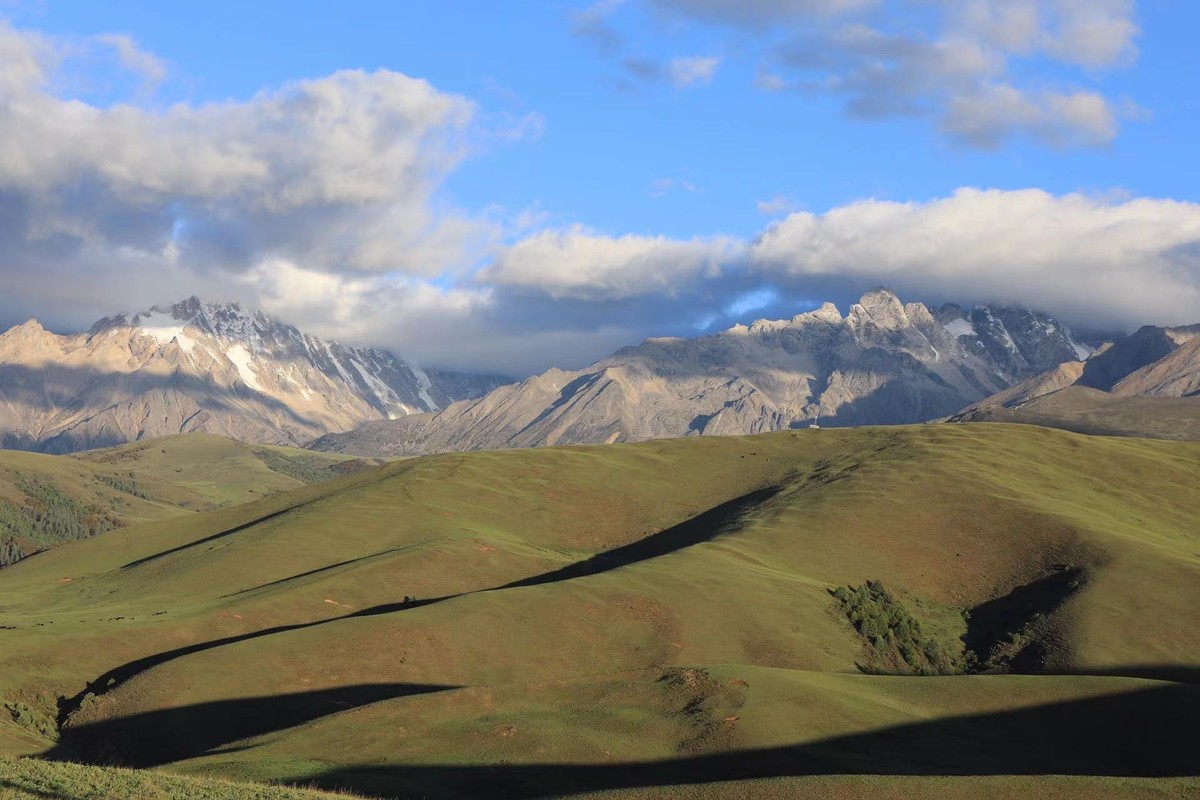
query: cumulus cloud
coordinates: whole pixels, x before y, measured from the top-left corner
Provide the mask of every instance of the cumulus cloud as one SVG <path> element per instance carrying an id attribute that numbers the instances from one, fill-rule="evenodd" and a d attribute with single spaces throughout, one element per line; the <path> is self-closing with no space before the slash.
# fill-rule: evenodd
<path id="1" fill-rule="evenodd" d="M 697 239 L 682 241 L 661 237 L 633 236 L 610 237 L 591 232 L 580 225 L 568 229 L 543 231 L 522 240 L 504 251 L 479 275 L 483 281 L 502 286 L 519 287 L 547 294 L 552 297 L 588 300 L 613 300 L 648 294 L 672 295 L 682 292 L 688 284 L 718 277 L 723 267 L 736 261 L 743 245 L 729 238 Z"/>
<path id="2" fill-rule="evenodd" d="M 1071 68 L 1086 70 L 1089 84 L 1101 70 L 1128 65 L 1136 58 L 1138 29 L 1134 0 L 640 0 L 662 20 L 692 22 L 729 31 L 739 50 L 758 55 L 757 87 L 770 91 L 842 96 L 849 115 L 866 119 L 915 116 L 931 118 L 939 130 L 959 144 L 992 149 L 1015 137 L 1026 137 L 1053 147 L 1101 146 L 1114 140 L 1123 118 L 1137 116 L 1126 102 L 1115 102 L 1096 88 L 1080 88 L 1079 76 L 1071 77 Z M 625 59 L 626 70 L 645 79 L 670 73 L 656 61 L 639 57 Z M 1045 74 L 1047 64 L 1055 68 L 1055 80 L 1020 78 L 1032 71 Z M 604 7 L 605 25 L 612 31 L 616 5 Z"/>
<path id="3" fill-rule="evenodd" d="M 1038 190 L 1009 191 L 961 189 L 949 197 L 920 204 L 864 200 L 819 215 L 796 213 L 769 227 L 750 247 L 753 266 L 791 282 L 824 275 L 855 279 L 862 284 L 887 284 L 911 296 L 981 302 L 1005 302 L 1050 310 L 1089 325 L 1185 324 L 1200 314 L 1200 204 L 1156 199 L 1105 200 L 1077 194 L 1057 196 Z"/>
<path id="4" fill-rule="evenodd" d="M 460 322 L 486 303 L 487 291 L 453 287 L 495 245 L 502 229 L 521 230 L 503 209 L 472 215 L 455 208 L 442 193 L 443 179 L 475 148 L 538 136 L 544 120 L 534 111 L 510 118 L 481 115 L 473 102 L 393 71 L 346 71 L 263 90 L 247 99 L 150 107 L 132 100 L 104 106 L 57 94 L 60 72 L 74 66 L 72 59 L 91 59 L 97 42 L 144 83 L 166 77 L 162 63 L 121 35 L 64 40 L 0 23 L 0 317 L 11 323 L 34 313 L 59 330 L 77 330 L 104 314 L 138 310 L 194 293 L 215 301 L 241 300 L 323 333 L 405 349 L 421 340 L 421 323 L 453 340 L 435 321 Z"/>
<path id="5" fill-rule="evenodd" d="M 245 270 L 267 257 L 301 259 L 340 271 L 395 269 L 429 273 L 468 259 L 473 245 L 488 233 L 477 222 L 449 209 L 434 209 L 438 184 L 465 154 L 464 136 L 475 109 L 467 99 L 439 92 L 426 82 L 388 71 L 346 71 L 261 92 L 248 100 L 195 105 L 177 104 L 160 111 L 122 104 L 102 108 L 51 94 L 46 87 L 55 54 L 52 41 L 1 26 L 0 49 L 6 56 L 1 74 L 0 128 L 6 141 L 0 156 L 0 202 L 10 225 L 4 242 L 35 262 L 38 252 L 107 251 L 117 260 L 124 253 L 158 253 L 197 269 Z M 114 46 L 132 48 L 130 41 L 116 36 Z"/>

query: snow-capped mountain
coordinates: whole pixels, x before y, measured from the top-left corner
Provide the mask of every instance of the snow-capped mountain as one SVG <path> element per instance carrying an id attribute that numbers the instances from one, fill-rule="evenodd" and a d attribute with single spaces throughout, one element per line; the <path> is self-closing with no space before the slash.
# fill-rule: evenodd
<path id="1" fill-rule="evenodd" d="M 3 446 L 65 452 L 179 432 L 204 431 L 260 443 L 301 444 L 326 433 L 344 431 L 368 421 L 438 410 L 457 400 L 481 395 L 505 382 L 505 378 L 423 369 L 381 349 L 350 347 L 326 341 L 239 305 L 215 305 L 192 298 L 172 306 L 102 319 L 85 333 L 63 336 L 50 333 L 33 319 L 0 335 L 0 442 Z"/>
<path id="2" fill-rule="evenodd" d="M 819 423 L 824 426 L 920 422 L 952 414 L 964 406 L 1065 362 L 1084 358 L 1091 352 L 1065 326 L 1043 313 L 983 306 L 968 310 L 950 305 L 932 311 L 922 303 L 903 304 L 890 290 L 870 290 L 844 316 L 832 303 L 783 321 L 762 320 L 697 339 L 650 339 L 576 372 L 553 370 L 432 413 L 367 424 L 352 432 L 322 437 L 312 447 L 364 454 L 398 454 L 575 443 L 629 441 L 671 436 L 752 433 Z"/>

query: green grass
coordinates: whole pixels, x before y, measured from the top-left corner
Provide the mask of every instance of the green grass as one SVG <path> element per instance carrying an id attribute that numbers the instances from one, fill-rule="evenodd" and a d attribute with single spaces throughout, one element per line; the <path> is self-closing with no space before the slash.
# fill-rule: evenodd
<path id="1" fill-rule="evenodd" d="M 379 463 L 282 447 L 252 446 L 213 435 L 187 434 L 66 457 L 49 456 L 15 451 L 0 451 L 0 568 L 60 543 L 87 538 L 127 525 L 232 505 L 334 477 Z"/>
<path id="2" fill-rule="evenodd" d="M 162 774 L 148 771 L 95 767 L 68 763 L 0 757 L 0 800 L 122 800 L 332 800 L 350 795 L 289 788 L 239 783 L 214 779 L 202 779 Z"/>
<path id="3" fill-rule="evenodd" d="M 841 773 L 969 773 L 946 798 L 1032 784 L 995 775 L 1044 769 L 1091 777 L 1061 784 L 1079 796 L 1110 768 L 1141 775 L 1177 769 L 1198 746 L 1194 727 L 1175 727 L 1200 712 L 1200 689 L 1186 681 L 1200 663 L 1200 548 L 1197 444 L 1091 437 L 1011 424 L 781 432 L 752 437 L 667 440 L 631 445 L 451 454 L 388 464 L 217 510 L 121 528 L 0 570 L 0 699 L 55 717 L 59 695 L 69 700 L 61 748 L 94 759 L 140 758 L 179 773 L 343 787 L 375 795 L 451 796 L 504 790 L 518 794 L 649 787 L 732 774 L 749 782 L 802 770 Z M 996 630 L 1024 630 L 1034 614 L 1043 651 L 1028 675 L 891 676 L 862 674 L 863 643 L 828 590 L 879 579 L 925 636 L 951 642 L 968 631 L 963 612 L 1000 608 Z M 1027 605 L 1026 594 L 1073 569 L 1088 579 L 1052 605 Z M 0 721 L 0 749 L 36 753 L 33 732 Z M 1119 796 L 1144 796 L 1147 783 L 1116 784 Z M 1166 797 L 1182 784 L 1163 780 Z"/>
<path id="4" fill-rule="evenodd" d="M 208 508 L 238 504 L 277 492 L 338 476 L 348 464 L 352 469 L 365 464 L 379 464 L 377 460 L 365 461 L 348 456 L 312 452 L 295 448 L 252 445 L 213 435 L 192 433 L 173 436 L 78 454 L 73 458 L 92 464 L 103 464 L 117 468 L 132 481 L 149 478 L 168 482 L 202 497 Z"/>
<path id="5" fill-rule="evenodd" d="M 910 800 L 917 797 L 926 800 L 1070 800 L 1182 800 L 1195 797 L 1200 790 L 1200 781 L 1189 779 L 1144 779 L 1061 776 L 919 777 L 905 776 L 823 776 L 817 777 L 764 779 L 760 780 L 607 792 L 583 795 L 588 800 L 733 800 L 786 797 L 808 800 Z"/>

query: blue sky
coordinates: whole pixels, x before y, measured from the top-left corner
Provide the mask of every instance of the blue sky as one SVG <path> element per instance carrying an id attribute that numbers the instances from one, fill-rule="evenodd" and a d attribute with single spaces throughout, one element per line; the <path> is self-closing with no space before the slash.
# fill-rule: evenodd
<path id="1" fill-rule="evenodd" d="M 1200 317 L 1193 237 L 1200 134 L 1200 49 L 1193 46 L 1200 5 L 1164 0 L 1015 0 L 1030 16 L 1000 19 L 1005 2 L 972 0 L 980 16 L 964 22 L 942 0 L 627 0 L 623 2 L 249 3 L 162 4 L 48 1 L 0 5 L 17 39 L 50 42 L 44 99 L 80 101 L 95 109 L 136 108 L 152 127 L 175 107 L 208 108 L 211 127 L 221 105 L 255 110 L 255 98 L 349 70 L 423 78 L 437 95 L 461 101 L 469 121 L 439 119 L 421 133 L 440 140 L 426 167 L 419 157 L 397 175 L 427 170 L 427 177 L 387 198 L 375 190 L 347 201 L 381 211 L 360 224 L 342 208 L 332 222 L 306 207 L 304 242 L 285 240 L 295 216 L 256 216 L 255 229 L 235 231 L 219 220 L 240 214 L 237 194 L 194 195 L 185 181 L 163 190 L 162 164 L 127 166 L 147 173 L 103 188 L 110 200 L 139 182 L 150 188 L 117 223 L 70 207 L 65 176 L 35 194 L 75 220 L 62 228 L 95 230 L 112 253 L 77 257 L 86 280 L 135 283 L 146 291 L 62 293 L 28 279 L 39 260 L 17 240 L 45 242 L 28 230 L 0 232 L 9 286 L 0 322 L 35 313 L 63 327 L 81 323 L 120 297 L 161 302 L 195 292 L 236 297 L 346 339 L 374 339 L 441 363 L 500 363 L 505 347 L 528 353 L 503 365 L 517 372 L 601 356 L 607 348 L 651 334 L 692 332 L 762 315 L 788 315 L 827 297 L 843 303 L 874 283 L 894 285 L 916 299 L 1045 303 L 1077 325 L 1122 325 Z M 398 208 L 438 236 L 354 243 L 355 252 L 392 247 L 413 255 L 355 260 L 338 250 L 353 233 L 400 219 Z M 154 228 L 166 243 L 173 230 L 218 231 L 183 261 L 155 269 Z M 1050 251 L 1058 260 L 1001 252 L 979 264 L 969 237 L 987 251 L 998 227 L 1019 232 L 1041 225 L 1026 249 Z M 1091 243 L 1118 228 L 1133 232 L 1109 244 L 1126 257 L 1098 276 L 1069 238 Z M 10 192 L 35 196 L 28 179 L 0 175 Z M 753 248 L 777 225 L 770 259 Z M 336 308 L 322 308 L 318 298 L 331 291 L 347 298 Z M 1030 275 L 1061 271 L 1062 280 L 1044 285 Z M 183 134 L 164 122 L 159 145 Z M 284 288 L 306 280 L 313 286 L 299 297 Z M 804 255 L 824 246 L 838 250 L 820 260 Z M 368 169 L 374 154 L 359 147 L 355 155 Z M 1126 286 L 1154 286 L 1131 301 Z M 997 194 L 955 196 L 965 186 Z M 82 164 L 81 174 L 105 173 L 103 166 Z M 324 169 L 311 152 L 305 170 Z M 367 301 L 390 296 L 375 312 Z M 950 224 L 955 242 L 941 243 Z"/>

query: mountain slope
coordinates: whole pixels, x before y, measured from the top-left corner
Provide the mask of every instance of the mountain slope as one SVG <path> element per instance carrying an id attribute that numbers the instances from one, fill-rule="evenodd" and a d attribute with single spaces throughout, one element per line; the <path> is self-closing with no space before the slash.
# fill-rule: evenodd
<path id="1" fill-rule="evenodd" d="M 958 775 L 960 798 L 1006 788 L 1002 775 L 1193 776 L 1200 688 L 1193 683 L 1200 658 L 1200 563 L 1195 559 L 1199 447 L 1191 444 L 1083 437 L 1030 427 L 978 425 L 847 429 L 656 441 L 637 445 L 450 454 L 396 463 L 223 510 L 118 531 L 0 570 L 0 697 L 63 723 L 54 756 L 170 767 L 172 771 L 337 786 L 392 796 L 555 796 L 586 791 L 830 774 Z M 957 677 L 865 674 L 871 644 L 842 615 L 830 589 L 881 580 L 939 646 L 988 658 Z M 1114 797 L 1121 785 L 1094 778 L 1090 790 Z"/>
<path id="2" fill-rule="evenodd" d="M 1200 325 L 1169 328 L 1145 326 L 1090 359 L 1079 381 L 1079 385 L 1106 391 L 1112 390 L 1117 383 L 1132 373 L 1155 363 L 1171 354 L 1178 348 L 1200 334 Z"/>
<path id="3" fill-rule="evenodd" d="M 0 449 L 0 568 L 61 543 L 101 534 L 123 526 L 241 503 L 369 466 L 359 459 L 288 448 L 248 445 L 225 438 L 201 434 L 185 434 L 111 449 L 91 451 L 71 458 Z"/>
<path id="4" fill-rule="evenodd" d="M 697 339 L 651 339 L 578 371 L 551 370 L 518 384 L 501 387 L 478 399 L 456 403 L 439 412 L 368 424 L 351 432 L 323 437 L 312 445 L 315 449 L 370 455 L 394 455 L 576 443 L 622 442 L 674 436 L 753 433 L 804 426 L 814 421 L 826 426 L 910 423 L 942 416 L 1086 351 L 1065 328 L 1047 316 L 1020 310 L 978 308 L 968 313 L 952 305 L 940 309 L 936 316 L 922 303 L 902 304 L 895 294 L 881 289 L 869 292 L 843 316 L 831 303 L 786 321 L 761 321 Z"/>
<path id="5" fill-rule="evenodd" d="M 1035 399 L 1077 384 L 1086 366 L 1085 362 L 1075 361 L 1065 363 L 1039 374 L 1008 389 L 985 398 L 961 411 L 956 415 L 966 418 L 983 411 L 998 408 L 1016 408 Z"/>
<path id="6" fill-rule="evenodd" d="M 1187 441 L 1200 441 L 1200 397 L 1121 396 L 1082 386 L 1073 385 L 1009 406 L 985 402 L 974 405 L 949 419 L 954 422 L 999 422 L 1035 425 L 1094 435 L 1138 437 Z"/>
<path id="7" fill-rule="evenodd" d="M 952 422 L 1014 422 L 1060 428 L 1083 433 L 1188 440 L 1200 440 L 1200 325 L 1174 328 L 1145 327 L 1083 362 L 1067 362 L 1007 390 L 974 403 L 948 418 Z"/>
<path id="8" fill-rule="evenodd" d="M 83 335 L 56 336 L 32 320 L 0 335 L 0 445 L 60 453 L 197 430 L 267 444 L 302 444 L 326 432 L 346 430 L 368 420 L 438 409 L 452 401 L 480 394 L 504 382 L 496 377 L 423 370 L 380 350 L 348 347 L 325 341 L 242 307 L 205 304 L 194 298 L 167 308 L 101 320 Z"/>
<path id="9" fill-rule="evenodd" d="M 1125 396 L 1186 397 L 1200 395 L 1200 334 L 1186 341 L 1165 357 L 1126 376 L 1116 383 L 1112 389 L 1113 394 Z"/>

